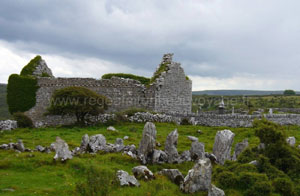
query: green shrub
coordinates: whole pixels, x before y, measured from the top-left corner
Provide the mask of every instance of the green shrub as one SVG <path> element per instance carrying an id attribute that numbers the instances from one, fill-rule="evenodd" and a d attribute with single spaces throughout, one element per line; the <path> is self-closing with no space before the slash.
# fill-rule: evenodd
<path id="1" fill-rule="evenodd" d="M 258 171 L 256 166 L 251 164 L 241 164 L 237 166 L 234 171 L 235 173 L 248 172 L 256 172 Z"/>
<path id="2" fill-rule="evenodd" d="M 268 182 L 256 182 L 252 187 L 245 192 L 245 196 L 267 196 L 271 195 L 272 189 L 272 187 L 270 183 Z"/>
<path id="3" fill-rule="evenodd" d="M 286 178 L 276 178 L 273 182 L 273 187 L 275 188 L 275 192 L 276 192 L 282 195 L 287 196 L 294 196 L 295 194 L 293 184 L 290 179 Z"/>
<path id="4" fill-rule="evenodd" d="M 180 125 L 191 125 L 190 121 L 188 120 L 190 119 L 185 118 L 184 117 L 181 121 Z"/>
<path id="5" fill-rule="evenodd" d="M 15 114 L 14 112 L 13 117 L 17 122 L 19 128 L 31 128 L 33 127 L 33 123 L 31 119 L 23 113 L 19 112 L 16 113 Z"/>
<path id="6" fill-rule="evenodd" d="M 258 149 L 254 148 L 248 148 L 246 149 L 239 155 L 238 160 L 239 163 L 248 163 L 252 161 L 257 159 L 257 153 L 255 151 Z"/>
<path id="7" fill-rule="evenodd" d="M 221 187 L 224 188 L 232 188 L 236 187 L 238 183 L 238 179 L 234 173 L 232 172 L 225 171 L 217 175 L 217 180 Z"/>
<path id="8" fill-rule="evenodd" d="M 255 173 L 251 172 L 242 172 L 239 174 L 238 183 L 240 188 L 244 189 L 248 189 L 252 187 L 255 183 L 259 183 L 266 182 L 268 181 L 268 177 L 264 174 Z"/>
<path id="9" fill-rule="evenodd" d="M 22 70 L 20 74 L 22 76 L 32 76 L 33 74 L 33 73 L 41 60 L 42 59 L 41 56 L 38 55 L 28 63 Z"/>
<path id="10" fill-rule="evenodd" d="M 52 97 L 51 105 L 48 109 L 48 114 L 59 115 L 75 115 L 79 124 L 85 124 L 87 115 L 93 116 L 97 116 L 107 110 L 110 103 L 110 100 L 104 96 L 100 95 L 95 92 L 83 87 L 69 87 L 61 89 L 55 91 Z"/>
<path id="11" fill-rule="evenodd" d="M 36 93 L 39 87 L 37 85 L 37 79 L 33 77 L 27 76 L 20 76 L 16 74 L 12 74 L 9 78 L 7 88 L 7 101 L 9 108 L 9 112 L 12 114 L 16 112 L 23 112 L 27 111 L 36 105 Z"/>
<path id="12" fill-rule="evenodd" d="M 111 73 L 109 74 L 104 74 L 102 77 L 102 79 L 111 79 L 113 77 L 117 77 L 136 80 L 141 82 L 142 84 L 147 85 L 150 83 L 150 79 L 145 77 L 135 75 L 131 74 L 117 73 Z"/>

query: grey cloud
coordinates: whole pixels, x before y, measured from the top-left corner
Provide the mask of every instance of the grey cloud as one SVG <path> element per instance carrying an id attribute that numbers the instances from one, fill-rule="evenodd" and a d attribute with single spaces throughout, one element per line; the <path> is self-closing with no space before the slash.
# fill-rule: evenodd
<path id="1" fill-rule="evenodd" d="M 143 69 L 147 72 L 154 70 L 164 52 L 174 52 L 176 60 L 182 63 L 187 73 L 195 76 L 225 78 L 247 75 L 270 78 L 298 78 L 300 57 L 298 52 L 300 48 L 300 13 L 297 9 L 300 5 L 300 1 L 294 0 L 287 1 L 275 0 L 255 0 L 251 1 L 245 0 L 236 1 L 202 0 L 198 1 L 186 0 L 146 0 L 142 1 L 134 0 L 111 0 L 95 1 L 69 0 L 63 1 L 57 0 L 41 1 L 31 0 L 21 1 L 1 0 L 0 5 L 0 39 L 8 41 L 25 50 L 35 53 L 42 53 L 69 56 L 75 55 L 102 59 L 116 63 L 130 66 L 133 69 Z"/>

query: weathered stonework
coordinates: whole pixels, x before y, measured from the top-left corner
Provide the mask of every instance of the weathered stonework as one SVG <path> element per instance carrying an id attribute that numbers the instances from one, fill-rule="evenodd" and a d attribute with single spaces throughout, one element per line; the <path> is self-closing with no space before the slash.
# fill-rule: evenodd
<path id="1" fill-rule="evenodd" d="M 115 112 L 131 108 L 141 108 L 157 112 L 174 113 L 187 114 L 191 113 L 192 101 L 192 83 L 186 76 L 179 63 L 173 62 L 172 59 L 173 54 L 165 54 L 162 62 L 167 61 L 169 62 L 167 71 L 161 73 L 159 77 L 150 85 L 145 85 L 136 80 L 113 77 L 110 79 L 100 79 L 100 80 L 89 78 L 54 78 L 51 71 L 47 66 L 45 62 L 40 65 L 34 73 L 37 75 L 46 71 L 52 77 L 37 77 L 39 88 L 36 95 L 36 105 L 25 113 L 32 119 L 36 126 L 52 125 L 69 124 L 75 122 L 75 118 L 68 116 L 63 117 L 59 116 L 45 116 L 47 109 L 50 105 L 52 96 L 55 90 L 73 86 L 84 87 L 94 91 L 109 98 L 112 102 L 107 112 Z"/>

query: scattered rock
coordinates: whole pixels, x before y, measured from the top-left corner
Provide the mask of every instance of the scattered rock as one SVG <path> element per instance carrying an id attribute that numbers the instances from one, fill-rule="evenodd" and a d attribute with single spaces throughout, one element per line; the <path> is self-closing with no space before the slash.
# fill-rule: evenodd
<path id="1" fill-rule="evenodd" d="M 91 137 L 90 138 L 89 145 L 88 143 L 89 149 L 90 151 L 94 153 L 98 151 L 98 150 L 102 150 L 105 149 L 106 145 L 106 139 L 102 134 L 99 134 L 95 135 Z"/>
<path id="2" fill-rule="evenodd" d="M 215 142 L 213 148 L 213 153 L 217 158 L 217 162 L 222 165 L 224 164 L 226 160 L 230 160 L 231 158 L 231 148 L 235 134 L 233 133 L 229 130 L 224 130 L 222 131 L 218 131 L 215 138 Z"/>
<path id="3" fill-rule="evenodd" d="M 143 132 L 142 140 L 140 142 L 138 150 L 138 156 L 142 163 L 145 164 L 153 162 L 151 161 L 152 157 L 156 144 L 156 128 L 154 124 L 150 122 L 147 122 L 145 125 Z"/>
<path id="4" fill-rule="evenodd" d="M 211 185 L 211 187 L 208 193 L 208 196 L 225 196 L 225 195 L 224 191 L 220 189 L 213 185 Z"/>
<path id="5" fill-rule="evenodd" d="M 117 132 L 117 131 L 113 126 L 109 126 L 107 129 L 107 131 Z"/>
<path id="6" fill-rule="evenodd" d="M 38 146 L 37 145 L 35 149 L 40 152 L 44 152 L 45 150 L 45 148 L 43 146 L 39 145 Z"/>
<path id="7" fill-rule="evenodd" d="M 121 152 L 124 148 L 125 147 L 124 144 L 123 139 L 119 138 L 117 138 L 115 142 L 115 146 L 116 152 Z"/>
<path id="8" fill-rule="evenodd" d="M 182 152 L 182 154 L 180 156 L 180 161 L 183 162 L 191 161 L 191 154 L 189 150 L 187 151 Z"/>
<path id="9" fill-rule="evenodd" d="M 24 152 L 25 150 L 24 144 L 23 144 L 22 140 L 18 140 L 18 141 L 15 145 L 15 149 L 21 152 Z"/>
<path id="10" fill-rule="evenodd" d="M 217 161 L 217 158 L 214 154 L 205 152 L 205 157 L 210 159 L 211 162 L 214 163 Z"/>
<path id="11" fill-rule="evenodd" d="M 86 152 L 88 150 L 88 146 L 90 141 L 88 134 L 85 134 L 82 138 L 80 147 L 80 151 L 82 152 Z"/>
<path id="12" fill-rule="evenodd" d="M 163 170 L 159 172 L 159 174 L 167 176 L 172 182 L 178 185 L 182 184 L 184 180 L 184 177 L 181 172 L 177 169 L 163 169 Z"/>
<path id="13" fill-rule="evenodd" d="M 0 121 L 0 130 L 9 131 L 16 129 L 18 127 L 17 125 L 17 121 L 10 120 L 6 120 L 4 121 Z"/>
<path id="14" fill-rule="evenodd" d="M 204 133 L 200 130 L 197 130 L 198 135 L 199 134 L 203 134 Z"/>
<path id="15" fill-rule="evenodd" d="M 286 141 L 290 146 L 294 147 L 296 143 L 296 138 L 294 137 L 290 137 L 286 139 Z"/>
<path id="16" fill-rule="evenodd" d="M 239 155 L 249 146 L 248 139 L 246 139 L 241 142 L 236 144 L 234 154 L 232 160 L 235 161 L 236 161 Z"/>
<path id="17" fill-rule="evenodd" d="M 140 184 L 134 176 L 130 176 L 126 171 L 120 170 L 118 170 L 116 175 L 118 180 L 119 180 L 121 186 L 136 186 L 136 187 L 140 186 Z"/>
<path id="18" fill-rule="evenodd" d="M 258 149 L 261 150 L 265 150 L 265 144 L 264 143 L 260 143 L 258 146 Z"/>
<path id="19" fill-rule="evenodd" d="M 168 156 L 168 163 L 174 163 L 178 162 L 179 155 L 177 149 L 178 136 L 178 132 L 177 129 L 176 129 L 167 136 L 165 144 L 165 152 Z"/>
<path id="20" fill-rule="evenodd" d="M 161 147 L 161 143 L 157 141 L 156 142 L 156 146 Z"/>
<path id="21" fill-rule="evenodd" d="M 59 137 L 56 138 L 56 143 L 55 141 L 54 146 L 56 153 L 54 157 L 54 160 L 61 159 L 61 161 L 67 161 L 65 160 L 71 159 L 73 158 L 71 152 L 69 151 L 69 147 L 67 143 Z"/>
<path id="22" fill-rule="evenodd" d="M 127 140 L 129 139 L 129 136 L 123 136 L 125 137 L 122 139 Z"/>
<path id="23" fill-rule="evenodd" d="M 188 139 L 193 142 L 198 142 L 198 138 L 193 136 L 187 136 Z"/>
<path id="24" fill-rule="evenodd" d="M 184 180 L 183 184 L 181 185 L 181 189 L 186 193 L 194 193 L 200 191 L 207 191 L 210 189 L 211 185 L 212 171 L 212 167 L 211 163 L 209 159 L 205 158 L 206 159 L 199 159 L 197 163 L 194 165 L 193 169 L 190 170 Z"/>
<path id="25" fill-rule="evenodd" d="M 2 144 L 1 146 L 0 144 L 0 149 L 7 150 L 9 149 L 9 145 L 7 144 Z"/>
<path id="26" fill-rule="evenodd" d="M 258 161 L 256 160 L 249 162 L 249 164 L 256 166 L 258 165 Z"/>
<path id="27" fill-rule="evenodd" d="M 192 160 L 202 159 L 205 158 L 205 145 L 203 143 L 196 141 L 194 142 L 192 142 L 190 151 Z"/>
<path id="28" fill-rule="evenodd" d="M 134 174 L 135 178 L 139 179 L 148 180 L 155 179 L 155 177 L 153 173 L 145 166 L 136 166 L 138 167 L 134 167 L 132 170 L 133 174 Z"/>
<path id="29" fill-rule="evenodd" d="M 155 149 L 153 154 L 152 161 L 153 164 L 162 164 L 167 162 L 168 160 L 168 156 L 165 152 L 161 150 L 157 150 Z"/>

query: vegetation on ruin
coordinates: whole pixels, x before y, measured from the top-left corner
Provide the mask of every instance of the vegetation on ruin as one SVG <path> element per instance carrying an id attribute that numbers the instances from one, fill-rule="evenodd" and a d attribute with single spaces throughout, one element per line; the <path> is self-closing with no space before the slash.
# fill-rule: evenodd
<path id="1" fill-rule="evenodd" d="M 155 82 L 157 78 L 159 78 L 162 73 L 167 71 L 168 69 L 168 67 L 169 63 L 161 63 L 159 67 L 156 71 L 153 76 L 150 80 L 150 84 L 154 83 Z"/>
<path id="2" fill-rule="evenodd" d="M 117 73 L 111 73 L 109 74 L 104 74 L 102 77 L 102 79 L 111 79 L 113 77 L 118 77 L 127 79 L 131 79 L 139 81 L 143 84 L 146 85 L 148 85 L 150 81 L 150 79 L 142 76 L 133 75 L 133 74 Z"/>
<path id="3" fill-rule="evenodd" d="M 33 77 L 27 76 L 23 76 L 15 74 L 12 74 L 9 78 L 7 88 L 7 103 L 9 108 L 9 112 L 12 114 L 16 112 L 23 112 L 27 111 L 36 105 L 36 93 L 38 89 L 37 83 L 37 79 Z"/>
<path id="4" fill-rule="evenodd" d="M 78 123 L 81 124 L 85 124 L 86 120 L 87 120 L 86 116 L 97 116 L 103 113 L 108 109 L 108 105 L 110 104 L 110 100 L 106 97 L 102 95 L 100 95 L 93 91 L 83 87 L 67 87 L 62 89 L 56 90 L 53 94 L 50 107 L 47 110 L 49 111 L 45 114 L 60 115 L 75 115 Z"/>
<path id="5" fill-rule="evenodd" d="M 7 92 L 7 85 L 5 84 L 0 84 L 0 120 L 5 120 L 9 118 L 10 118 L 10 114 L 8 110 L 7 101 L 6 102 L 7 95 L 6 90 Z"/>
<path id="6" fill-rule="evenodd" d="M 32 76 L 33 74 L 33 73 L 38 65 L 42 58 L 42 57 L 38 55 L 34 58 L 25 66 L 24 67 L 21 72 L 20 75 L 23 76 Z"/>
<path id="7" fill-rule="evenodd" d="M 23 113 L 19 112 L 17 112 L 13 114 L 13 119 L 17 121 L 17 124 L 19 128 L 31 128 L 35 127 L 33 125 L 33 121 L 30 119 L 32 118 L 30 118 Z"/>
<path id="8" fill-rule="evenodd" d="M 0 150 L 0 195 L 78 195 L 82 194 L 95 195 L 95 191 L 101 195 L 184 195 L 177 186 L 164 176 L 156 175 L 156 180 L 145 182 L 141 180 L 141 187 L 120 187 L 115 179 L 116 171 L 120 169 L 127 171 L 132 175 L 131 169 L 141 163 L 121 153 L 109 153 L 85 154 L 78 156 L 64 163 L 53 161 L 54 153 L 47 154 L 36 152 L 31 153 L 25 152 L 20 154 L 13 151 Z M 256 128 L 228 128 L 236 134 L 233 146 L 248 137 L 250 147 L 239 157 L 238 162 L 227 161 L 225 166 L 213 165 L 213 184 L 223 189 L 228 196 L 257 195 L 299 195 L 299 172 L 294 170 L 279 169 L 282 163 L 289 163 L 296 160 L 300 152 L 285 145 L 281 147 L 272 154 L 267 148 L 265 152 L 258 151 L 257 147 L 262 139 L 268 134 L 265 130 L 272 132 L 282 132 L 286 137 L 295 135 L 297 142 L 296 146 L 300 145 L 300 127 L 296 126 L 282 127 L 268 123 L 257 123 Z M 98 126 L 82 128 L 76 127 L 66 127 L 31 129 L 18 129 L 11 132 L 0 132 L 0 144 L 12 142 L 22 139 L 26 147 L 34 149 L 36 145 L 49 146 L 54 141 L 57 135 L 66 141 L 72 149 L 80 145 L 82 136 L 86 133 L 90 135 L 103 134 L 109 143 L 113 143 L 117 139 L 129 135 L 129 139 L 124 141 L 125 145 L 134 144 L 138 146 L 141 139 L 144 124 L 132 123 L 114 124 L 118 132 L 110 132 L 106 130 L 107 126 Z M 192 142 L 186 138 L 190 135 L 197 137 L 199 141 L 205 143 L 205 151 L 212 152 L 215 136 L 217 131 L 225 129 L 227 127 L 178 126 L 174 124 L 156 123 L 157 133 L 157 140 L 162 146 L 157 148 L 163 150 L 167 135 L 177 127 L 179 133 L 178 146 L 179 153 L 189 149 Z M 185 175 L 193 166 L 194 162 L 187 162 L 183 164 L 177 164 L 147 165 L 151 171 L 157 172 L 164 168 L 177 168 Z M 272 158 L 276 152 L 280 156 L 277 162 L 273 162 Z M 259 166 L 247 164 L 253 160 L 259 160 Z M 281 152 L 293 153 L 291 157 L 282 156 Z M 271 141 L 281 141 L 281 136 L 275 136 Z M 193 195 L 208 195 L 204 191 Z M 14 189 L 14 192 L 5 191 L 5 189 Z M 196 132 L 201 129 L 202 134 Z M 294 174 L 290 175 L 293 170 Z"/>

